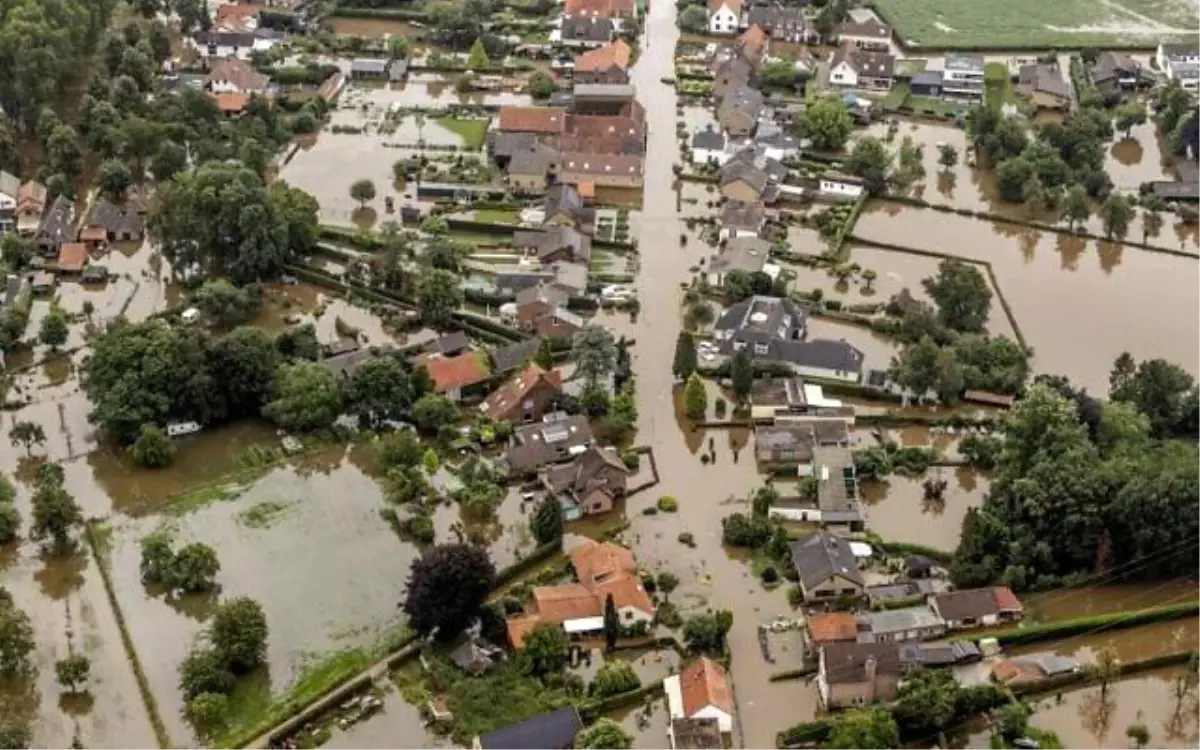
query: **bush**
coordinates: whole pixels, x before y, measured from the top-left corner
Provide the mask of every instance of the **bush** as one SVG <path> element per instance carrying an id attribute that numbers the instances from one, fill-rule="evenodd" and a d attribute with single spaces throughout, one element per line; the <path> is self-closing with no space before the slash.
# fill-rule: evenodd
<path id="1" fill-rule="evenodd" d="M 642 514 L 646 516 L 654 516 L 658 514 L 658 508 L 653 506 L 643 508 Z"/>
<path id="2" fill-rule="evenodd" d="M 680 543 L 692 548 L 695 548 L 696 544 L 694 539 L 694 535 L 690 532 L 682 532 L 678 535 L 677 539 Z"/>
<path id="3" fill-rule="evenodd" d="M 657 508 L 663 512 L 672 513 L 678 511 L 678 503 L 675 497 L 668 495 L 664 495 L 657 500 Z"/>
<path id="4" fill-rule="evenodd" d="M 802 606 L 804 599 L 803 591 L 799 585 L 794 585 L 787 588 L 787 597 L 789 604 L 795 607 Z"/>
<path id="5" fill-rule="evenodd" d="M 779 575 L 775 568 L 771 566 L 767 566 L 762 571 L 761 577 L 763 582 L 769 584 L 777 583 L 779 579 Z"/>
<path id="6" fill-rule="evenodd" d="M 723 418 L 725 415 L 727 407 L 727 403 L 725 399 L 721 397 L 717 397 L 715 401 L 715 413 L 718 418 Z"/>

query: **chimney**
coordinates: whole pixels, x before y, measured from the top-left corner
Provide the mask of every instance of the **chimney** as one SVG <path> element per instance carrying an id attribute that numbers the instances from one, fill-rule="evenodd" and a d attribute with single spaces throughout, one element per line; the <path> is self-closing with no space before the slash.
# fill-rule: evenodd
<path id="1" fill-rule="evenodd" d="M 876 699 L 876 687 L 877 661 L 873 654 L 867 657 L 864 663 L 865 679 L 868 684 L 869 696 L 869 701 L 873 703 Z"/>

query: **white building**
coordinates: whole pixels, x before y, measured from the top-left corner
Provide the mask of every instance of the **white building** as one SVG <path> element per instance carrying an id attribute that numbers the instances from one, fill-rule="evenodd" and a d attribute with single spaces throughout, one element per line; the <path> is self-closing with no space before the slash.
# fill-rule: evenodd
<path id="1" fill-rule="evenodd" d="M 713 164 L 721 167 L 731 157 L 726 147 L 727 143 L 723 133 L 714 129 L 705 129 L 694 134 L 691 144 L 691 162 L 696 165 Z"/>
<path id="2" fill-rule="evenodd" d="M 820 177 L 818 188 L 819 195 L 826 199 L 855 201 L 864 193 L 863 183 L 856 177 L 845 175 L 830 175 Z"/>
<path id="3" fill-rule="evenodd" d="M 1194 43 L 1170 44 L 1164 43 L 1159 45 L 1156 52 L 1156 64 L 1169 80 L 1176 81 L 1186 90 L 1196 92 L 1200 89 L 1200 46 Z"/>
<path id="4" fill-rule="evenodd" d="M 662 682 L 667 697 L 670 719 L 715 719 L 722 733 L 732 732 L 734 704 L 726 673 L 723 667 L 707 657 L 702 657 L 687 667 L 679 674 L 668 677 Z"/>
<path id="5" fill-rule="evenodd" d="M 708 0 L 708 32 L 717 35 L 730 35 L 737 34 L 739 30 L 742 7 L 741 0 Z"/>

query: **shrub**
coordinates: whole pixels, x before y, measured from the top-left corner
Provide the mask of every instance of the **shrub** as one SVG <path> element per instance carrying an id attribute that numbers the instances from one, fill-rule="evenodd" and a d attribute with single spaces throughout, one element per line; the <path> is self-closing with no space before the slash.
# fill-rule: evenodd
<path id="1" fill-rule="evenodd" d="M 779 579 L 778 573 L 774 567 L 770 566 L 763 569 L 761 576 L 763 582 L 768 584 L 777 583 Z"/>
<path id="2" fill-rule="evenodd" d="M 694 536 L 691 532 L 682 532 L 678 535 L 677 539 L 680 543 L 692 548 L 696 547 Z"/>
<path id="3" fill-rule="evenodd" d="M 657 504 L 657 508 L 663 512 L 672 513 L 678 511 L 678 502 L 673 496 L 665 495 L 658 499 Z"/>
<path id="4" fill-rule="evenodd" d="M 642 514 L 646 516 L 655 516 L 658 512 L 658 508 L 653 506 L 642 509 Z"/>
<path id="5" fill-rule="evenodd" d="M 798 607 L 802 605 L 804 600 L 804 596 L 801 587 L 797 585 L 794 585 L 787 588 L 787 597 L 789 604 L 794 607 Z"/>

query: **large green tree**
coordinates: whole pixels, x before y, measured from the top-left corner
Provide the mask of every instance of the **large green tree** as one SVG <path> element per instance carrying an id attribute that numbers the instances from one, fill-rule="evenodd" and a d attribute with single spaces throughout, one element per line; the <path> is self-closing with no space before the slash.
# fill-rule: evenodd
<path id="1" fill-rule="evenodd" d="M 448 330 L 454 314 L 462 304 L 464 298 L 460 278 L 452 272 L 436 268 L 426 270 L 418 280 L 416 301 L 425 322 L 431 327 L 437 330 Z"/>
<path id="2" fill-rule="evenodd" d="M 862 179 L 865 188 L 873 195 L 879 196 L 887 192 L 889 176 L 893 159 L 891 154 L 881 140 L 872 136 L 863 136 L 856 140 L 844 165 L 846 170 Z"/>
<path id="3" fill-rule="evenodd" d="M 574 336 L 572 343 L 572 357 L 576 366 L 576 373 L 590 383 L 594 383 L 612 374 L 616 366 L 617 354 L 617 346 L 613 334 L 607 327 L 597 324 L 589 324 Z"/>
<path id="4" fill-rule="evenodd" d="M 691 374 L 696 371 L 697 359 L 696 347 L 693 335 L 688 331 L 681 331 L 677 338 L 672 368 L 673 373 L 677 379 L 686 381 Z"/>
<path id="5" fill-rule="evenodd" d="M 800 136 L 811 139 L 814 148 L 820 150 L 839 150 L 846 144 L 853 127 L 853 119 L 842 100 L 835 96 L 817 98 L 805 108 L 802 112 L 796 116 L 795 127 Z"/>
<path id="6" fill-rule="evenodd" d="M 263 410 L 264 415 L 287 430 L 309 431 L 328 427 L 341 415 L 344 399 L 342 384 L 338 375 L 318 363 L 308 362 L 299 362 L 281 366 L 276 377 L 274 397 Z"/>
<path id="7" fill-rule="evenodd" d="M 834 717 L 829 737 L 821 747 L 843 750 L 856 750 L 864 748 L 897 748 L 901 745 L 896 721 L 885 707 L 852 709 L 838 714 Z"/>
<path id="8" fill-rule="evenodd" d="M 937 306 L 940 319 L 945 326 L 955 331 L 976 332 L 983 330 L 988 318 L 992 295 L 987 279 L 975 265 L 947 258 L 939 264 L 937 274 L 922 281 L 925 289 Z"/>
<path id="9" fill-rule="evenodd" d="M 221 604 L 213 615 L 209 630 L 209 640 L 213 648 L 230 670 L 236 673 L 245 673 L 264 663 L 267 655 L 268 626 L 265 614 L 260 604 L 254 600 L 246 597 L 239 597 Z"/>
<path id="10" fill-rule="evenodd" d="M 485 550 L 465 543 L 438 545 L 428 549 L 413 562 L 402 607 L 409 618 L 409 624 L 416 632 L 424 634 L 436 633 L 439 638 L 452 639 L 470 625 L 495 583 L 495 569 Z"/>
<path id="11" fill-rule="evenodd" d="M 585 750 L 626 750 L 633 746 L 633 737 L 622 728 L 620 724 L 608 718 L 601 718 L 595 723 L 581 731 L 575 741 L 576 746 Z"/>
<path id="12" fill-rule="evenodd" d="M 394 356 L 380 356 L 363 363 L 352 373 L 345 387 L 346 404 L 349 412 L 357 416 L 363 426 L 374 427 L 386 420 L 399 420 L 408 413 L 414 402 L 413 388 L 407 370 Z"/>

